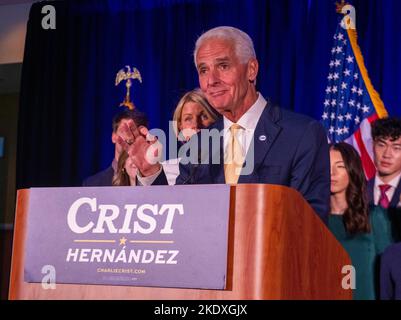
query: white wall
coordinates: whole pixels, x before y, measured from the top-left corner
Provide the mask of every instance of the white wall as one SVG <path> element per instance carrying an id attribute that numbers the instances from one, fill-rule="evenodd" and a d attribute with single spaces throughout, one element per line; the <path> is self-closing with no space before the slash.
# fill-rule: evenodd
<path id="1" fill-rule="evenodd" d="M 21 3 L 23 4 L 5 5 L 0 5 L 0 64 L 18 63 L 22 62 L 23 58 L 27 23 L 29 16 L 29 10 L 33 3 Z"/>

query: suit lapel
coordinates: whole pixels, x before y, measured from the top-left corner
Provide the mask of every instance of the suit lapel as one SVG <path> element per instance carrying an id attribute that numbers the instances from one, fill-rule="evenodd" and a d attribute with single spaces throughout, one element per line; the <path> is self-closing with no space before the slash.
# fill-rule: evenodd
<path id="1" fill-rule="evenodd" d="M 393 208 L 397 207 L 397 205 L 400 201 L 401 189 L 401 179 L 396 189 L 395 190 L 394 194 L 390 202 L 390 207 Z"/>
<path id="2" fill-rule="evenodd" d="M 392 199 L 390 201 L 389 207 L 392 208 L 398 207 L 397 206 L 400 201 L 401 191 L 401 179 L 397 187 L 394 192 Z M 375 178 L 372 178 L 372 179 L 368 181 L 367 188 L 369 203 L 370 205 L 374 205 L 374 194 Z"/>
<path id="3" fill-rule="evenodd" d="M 277 123 L 282 118 L 281 110 L 276 106 L 272 105 L 268 102 L 257 124 L 253 139 L 253 149 L 252 147 L 252 143 L 249 149 L 244 166 L 249 166 L 249 160 L 254 163 L 253 173 L 249 175 L 241 175 L 239 179 L 239 183 L 253 183 L 258 182 L 258 177 L 257 175 L 258 169 L 263 163 L 275 141 L 282 129 Z"/>

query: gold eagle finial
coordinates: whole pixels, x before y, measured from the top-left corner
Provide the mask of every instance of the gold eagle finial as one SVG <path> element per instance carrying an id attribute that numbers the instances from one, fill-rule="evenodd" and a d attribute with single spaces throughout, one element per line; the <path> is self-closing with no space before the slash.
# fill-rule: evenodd
<path id="1" fill-rule="evenodd" d="M 131 80 L 137 79 L 141 84 L 142 82 L 142 78 L 140 72 L 134 67 L 131 72 L 131 67 L 127 65 L 127 66 L 119 71 L 116 76 L 115 85 L 117 86 L 119 85 L 121 81 L 126 81 L 126 84 L 127 92 L 123 102 L 119 106 L 124 106 L 132 110 L 136 107 L 135 106 L 131 100 L 130 97 L 130 89 L 132 85 L 132 81 Z"/>
<path id="2" fill-rule="evenodd" d="M 340 14 L 342 13 L 342 9 L 347 5 L 348 5 L 347 1 L 346 3 L 345 0 L 341 0 L 341 3 L 337 2 L 336 3 L 336 12 Z"/>

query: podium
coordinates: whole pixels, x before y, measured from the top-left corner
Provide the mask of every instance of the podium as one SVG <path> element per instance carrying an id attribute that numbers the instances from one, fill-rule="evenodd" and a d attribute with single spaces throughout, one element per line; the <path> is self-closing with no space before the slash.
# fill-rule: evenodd
<path id="1" fill-rule="evenodd" d="M 243 185 L 231 186 L 230 195 L 227 283 L 226 290 L 207 290 L 152 287 L 58 284 L 55 290 L 44 289 L 40 283 L 24 283 L 24 258 L 26 246 L 28 208 L 30 191 L 26 189 L 18 191 L 11 272 L 9 298 L 13 300 L 26 299 L 95 299 L 186 300 L 255 300 L 274 299 L 321 300 L 352 299 L 352 291 L 342 288 L 343 277 L 342 270 L 344 266 L 352 264 L 348 255 L 310 206 L 297 191 L 283 186 L 267 185 Z"/>

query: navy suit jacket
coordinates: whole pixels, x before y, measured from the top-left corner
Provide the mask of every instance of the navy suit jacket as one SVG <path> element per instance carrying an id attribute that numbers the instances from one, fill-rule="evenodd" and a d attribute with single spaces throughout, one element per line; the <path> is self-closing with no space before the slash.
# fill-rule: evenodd
<path id="1" fill-rule="evenodd" d="M 268 102 L 257 124 L 254 135 L 254 169 L 250 175 L 241 175 L 238 182 L 250 184 L 255 183 L 281 185 L 291 187 L 299 191 L 326 224 L 328 219 L 330 192 L 330 175 L 329 152 L 326 134 L 321 124 L 315 120 L 275 106 Z M 175 184 L 224 184 L 225 180 L 223 158 L 223 139 L 221 136 L 219 152 L 221 161 L 217 164 L 190 164 L 184 165 L 180 163 L 180 173 Z M 224 127 L 224 120 L 220 119 L 208 129 L 215 129 L 222 131 Z M 164 175 L 160 175 L 154 184 L 166 184 Z M 251 158 L 248 151 L 244 168 Z M 213 152 L 209 152 L 209 162 L 212 163 Z M 208 145 L 211 151 L 211 138 Z M 204 152 L 201 148 L 202 157 L 204 157 Z"/>
<path id="2" fill-rule="evenodd" d="M 396 189 L 390 202 L 389 207 L 387 210 L 391 223 L 392 229 L 392 235 L 395 241 L 401 241 L 401 208 L 397 208 L 398 203 L 400 202 L 401 190 L 401 179 Z M 374 178 L 370 180 L 369 179 L 367 188 L 368 194 L 369 203 L 372 207 L 374 204 L 374 192 L 375 178 Z"/>
<path id="3" fill-rule="evenodd" d="M 114 173 L 112 166 L 111 166 L 106 169 L 94 175 L 89 177 L 83 181 L 83 186 L 87 187 L 104 186 L 112 186 L 112 181 Z"/>
<path id="4" fill-rule="evenodd" d="M 397 187 L 392 198 L 390 201 L 389 207 L 392 208 L 396 208 L 397 204 L 400 202 L 401 188 L 401 179 L 400 182 Z M 368 193 L 369 203 L 370 205 L 374 205 L 374 192 L 375 178 L 374 178 L 368 181 Z"/>
<path id="5" fill-rule="evenodd" d="M 380 276 L 380 298 L 383 300 L 401 300 L 401 243 L 397 243 L 387 248 L 383 254 L 381 259 Z"/>

